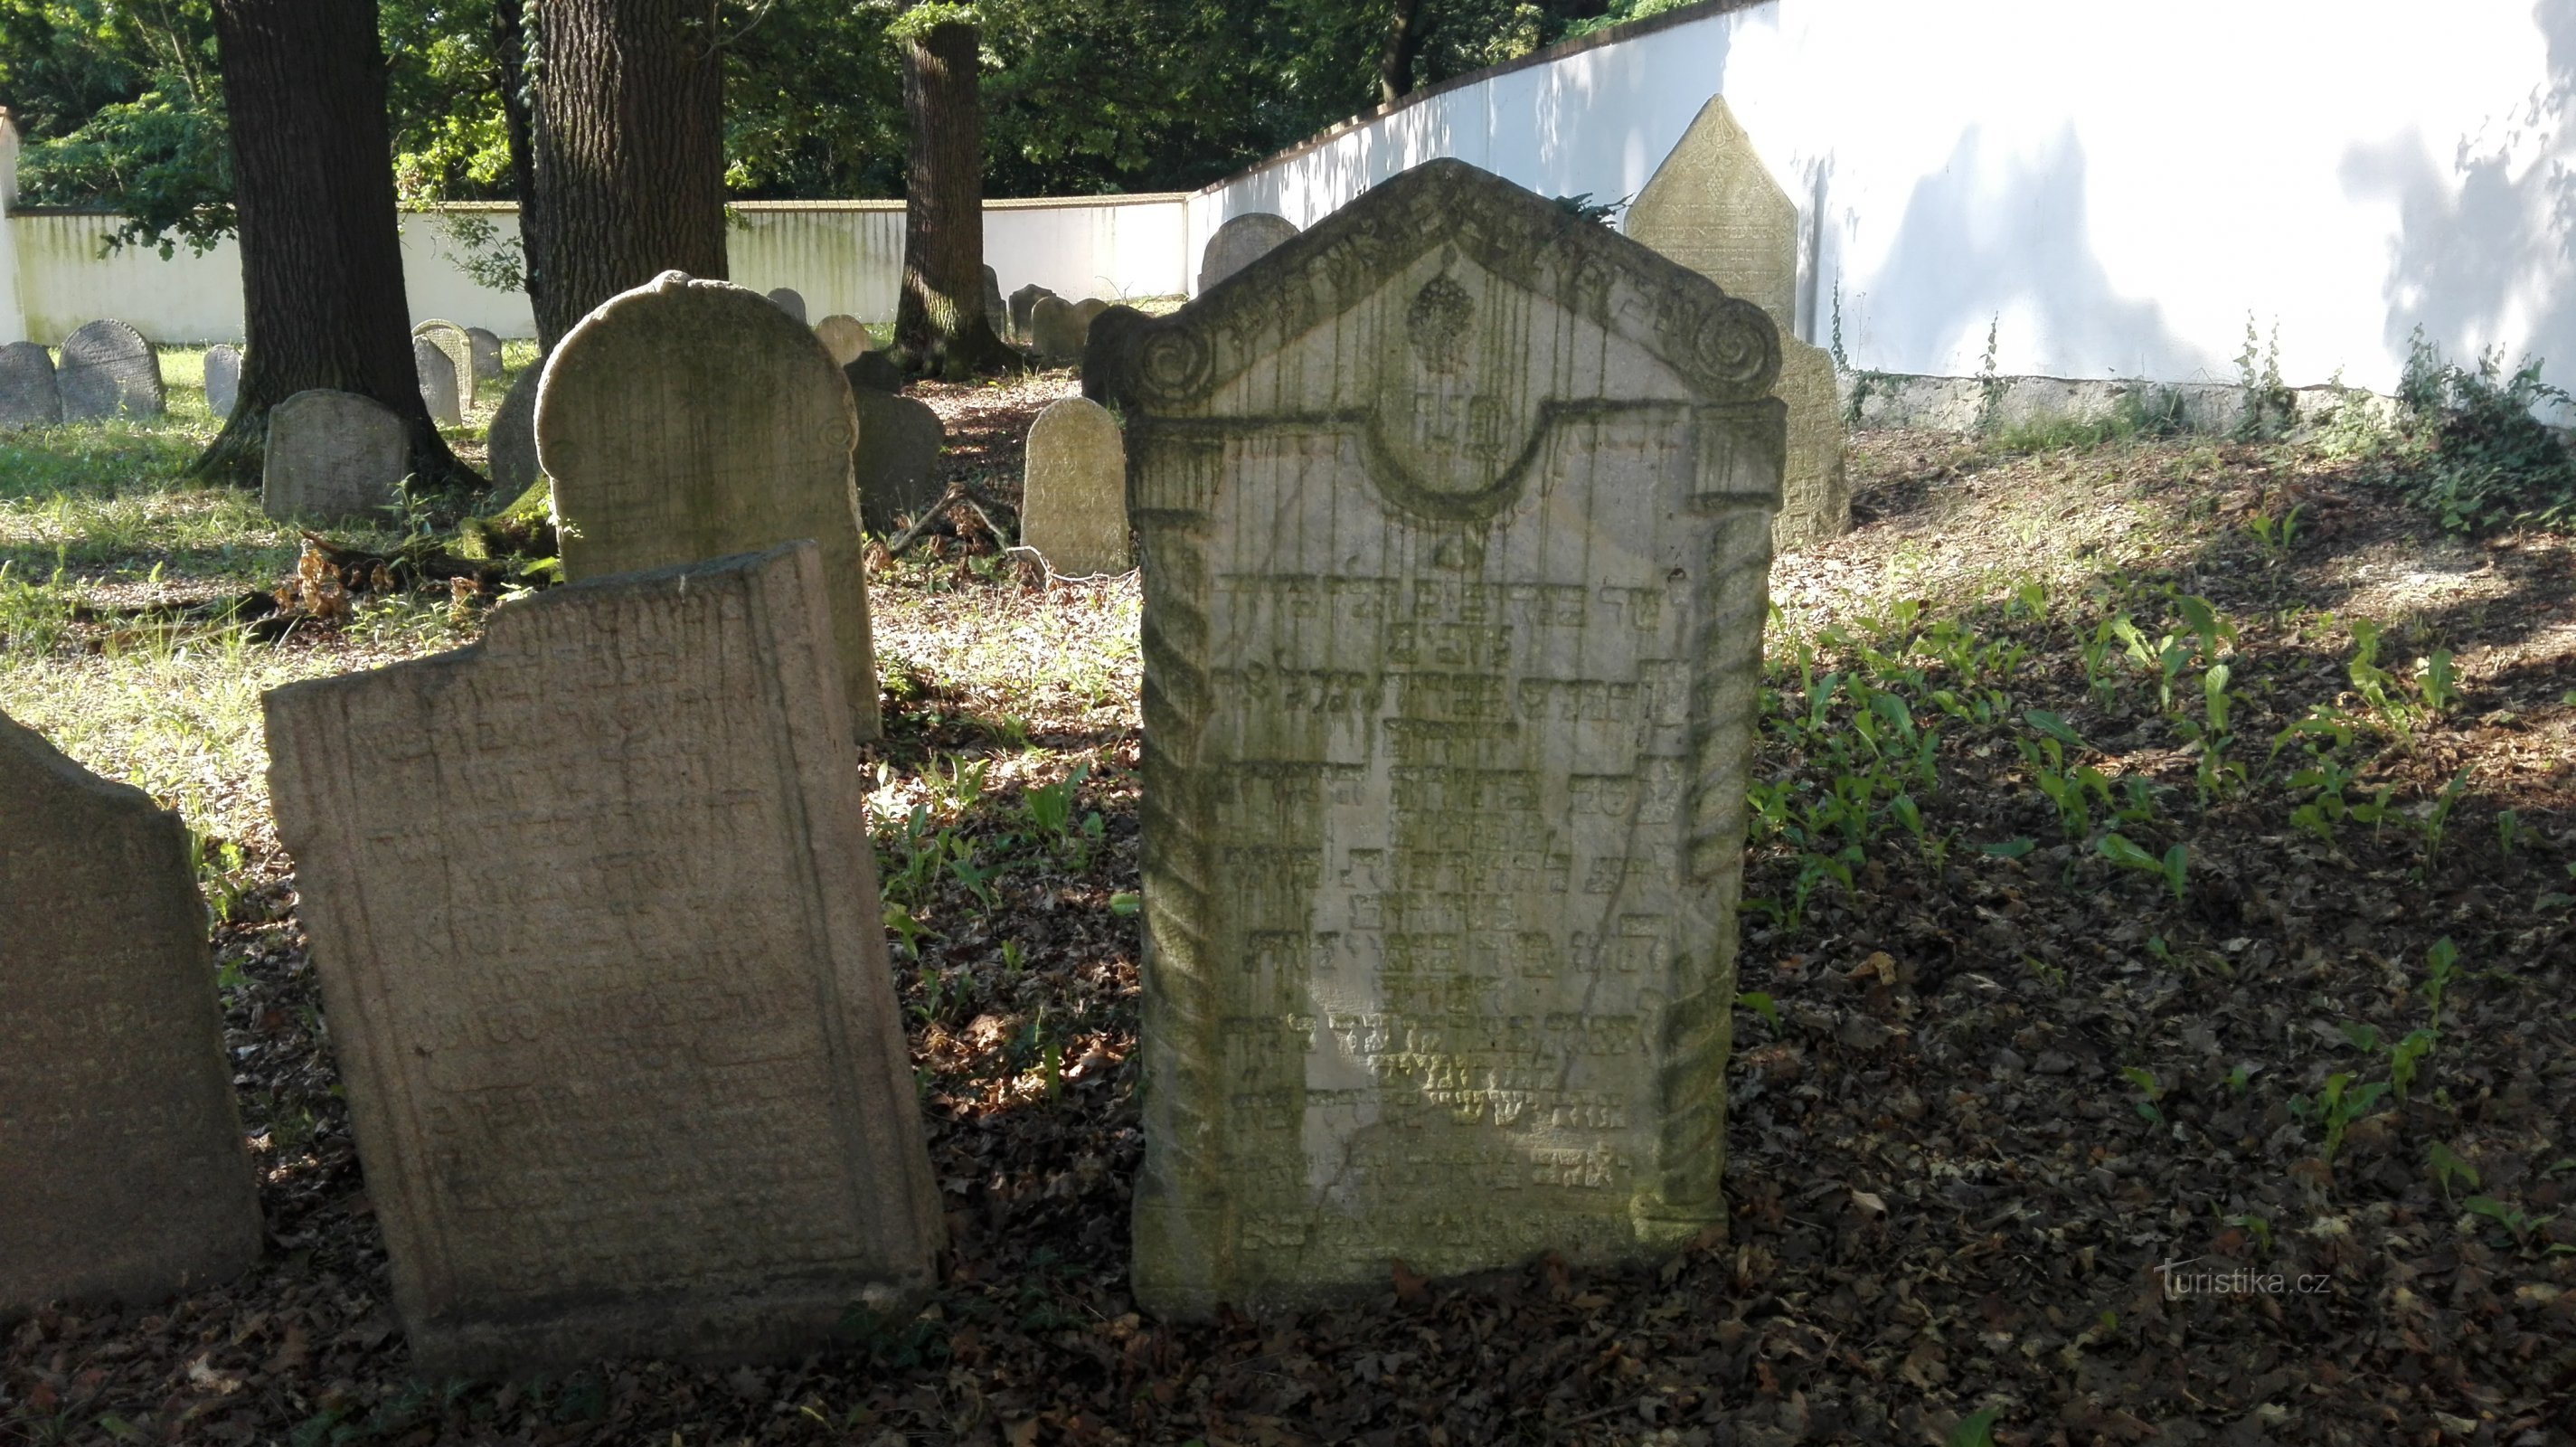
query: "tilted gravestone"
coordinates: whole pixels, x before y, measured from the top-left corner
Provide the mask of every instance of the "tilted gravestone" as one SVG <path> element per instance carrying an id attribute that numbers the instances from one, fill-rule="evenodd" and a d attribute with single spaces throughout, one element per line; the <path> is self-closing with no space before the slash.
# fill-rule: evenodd
<path id="1" fill-rule="evenodd" d="M 899 518 L 916 515 L 936 501 L 944 489 L 936 461 L 944 444 L 944 429 L 936 413 L 920 400 L 863 388 L 852 393 L 858 421 L 854 463 L 862 520 L 869 531 L 883 536 L 896 530 Z"/>
<path id="2" fill-rule="evenodd" d="M 801 324 L 805 322 L 807 317 L 806 302 L 800 292 L 788 287 L 780 287 L 766 293 L 766 299 L 775 306 L 792 317 Z"/>
<path id="3" fill-rule="evenodd" d="M 460 380 L 453 359 L 432 338 L 415 336 L 412 346 L 419 391 L 431 419 L 441 427 L 461 426 L 463 419 Z"/>
<path id="4" fill-rule="evenodd" d="M 993 267 L 986 265 L 982 267 L 983 295 L 987 327 L 1006 343 L 1009 339 L 1007 307 L 998 283 L 998 277 Z"/>
<path id="5" fill-rule="evenodd" d="M 536 406 L 543 373 L 543 359 L 522 371 L 498 404 L 487 432 L 487 467 L 496 492 L 507 498 L 517 498 L 540 476 L 535 429 Z"/>
<path id="6" fill-rule="evenodd" d="M 1030 335 L 1033 348 L 1042 363 L 1054 366 L 1070 365 L 1081 359 L 1086 325 L 1073 306 L 1052 294 L 1036 299 L 1031 312 Z"/>
<path id="7" fill-rule="evenodd" d="M 1784 362 L 1776 393 L 1790 406 L 1782 505 L 1774 523 L 1775 547 L 1786 549 L 1850 530 L 1850 501 L 1845 469 L 1843 415 L 1830 354 L 1794 338 L 1798 217 L 1796 205 L 1773 178 L 1721 97 L 1710 100 L 1637 197 L 1623 220 L 1626 235 L 1762 307 L 1779 329 Z"/>
<path id="8" fill-rule="evenodd" d="M 0 426 L 11 427 L 58 424 L 62 419 L 62 404 L 56 381 L 56 371 L 49 350 L 39 343 L 23 341 L 0 345 Z"/>
<path id="9" fill-rule="evenodd" d="M 0 1322 L 58 1300 L 152 1302 L 234 1276 L 259 1258 L 263 1233 L 255 1179 L 235 1110 L 207 930 L 182 823 L 139 790 L 94 776 L 22 725 L 0 715 L 0 930 L 0 1174 Z"/>
<path id="10" fill-rule="evenodd" d="M 1235 216 L 1219 226 L 1204 246 L 1197 290 L 1203 293 L 1298 234 L 1298 227 L 1275 214 L 1255 212 Z"/>
<path id="11" fill-rule="evenodd" d="M 499 379 L 504 370 L 501 340 L 496 333 L 481 327 L 468 327 L 464 329 L 470 347 L 471 373 L 478 381 Z"/>
<path id="12" fill-rule="evenodd" d="M 845 377 L 855 392 L 864 390 L 888 393 L 899 392 L 904 384 L 904 373 L 884 351 L 871 350 L 862 352 L 843 367 Z"/>
<path id="13" fill-rule="evenodd" d="M 270 411 L 263 469 L 262 510 L 277 520 L 387 522 L 386 509 L 401 502 L 401 485 L 409 470 L 409 447 L 405 423 L 394 411 L 367 397 L 325 388 L 295 393 Z"/>
<path id="14" fill-rule="evenodd" d="M 208 348 L 203 356 L 202 391 L 210 415 L 219 423 L 228 420 L 237 400 L 243 357 L 238 349 L 228 344 L 218 344 Z"/>
<path id="15" fill-rule="evenodd" d="M 1435 1276 L 1503 1266 L 1546 1251 L 1589 1264 L 1654 1259 L 1727 1218 L 1719 1193 L 1740 855 L 1783 427 L 1774 326 L 1759 310 L 1628 240 L 1476 168 L 1443 159 L 1384 181 L 1197 304 L 1124 332 L 1116 356 L 1092 355 L 1126 408 L 1131 506 L 1144 556 L 1144 1171 L 1136 1192 L 1134 1282 L 1140 1302 L 1167 1316 L 1383 1291 L 1392 1258 Z"/>
<path id="16" fill-rule="evenodd" d="M 856 426 L 848 384 L 810 329 L 752 291 L 668 272 L 601 305 L 561 341 L 547 364 L 535 420 L 542 471 L 552 482 L 564 577 L 575 580 L 720 556 L 807 537 L 821 546 L 855 738 L 879 736 L 878 694 L 860 549 L 852 449 Z"/>
<path id="17" fill-rule="evenodd" d="M 1026 440 L 1022 543 L 1037 550 L 1053 573 L 1074 577 L 1120 572 L 1129 568 L 1129 530 L 1125 500 L 1125 450 L 1117 422 L 1104 406 L 1078 396 L 1053 402 L 1038 415 Z"/>
<path id="18" fill-rule="evenodd" d="M 495 611 L 481 644 L 416 662 L 274 690 L 265 697 L 278 833 L 290 849 L 364 1168 L 391 1258 L 394 1299 L 425 1374 L 562 1369 L 607 1356 L 753 1359 L 819 1348 L 854 1304 L 886 1309 L 929 1285 L 941 1227 L 888 960 L 819 551 L 803 539 L 761 553 L 579 582 Z M 472 948 L 455 945 L 457 921 L 472 919 Z"/>
<path id="19" fill-rule="evenodd" d="M 133 327 L 110 318 L 85 323 L 62 342 L 55 371 L 63 421 L 86 421 L 118 416 L 159 417 L 165 410 L 165 392 L 156 351 Z"/>
<path id="20" fill-rule="evenodd" d="M 1012 292 L 1007 302 L 1011 331 L 1015 338 L 1025 341 L 1032 336 L 1032 311 L 1040 299 L 1057 295 L 1049 289 L 1036 283 L 1030 283 Z"/>
<path id="21" fill-rule="evenodd" d="M 455 377 L 460 412 L 472 410 L 478 403 L 477 378 L 483 374 L 476 367 L 473 342 L 466 329 L 451 322 L 433 319 L 420 324 L 413 329 L 414 338 L 430 340 L 447 358 Z"/>
<path id="22" fill-rule="evenodd" d="M 863 323 L 845 314 L 836 314 L 823 318 L 813 329 L 837 365 L 845 366 L 873 347 L 873 340 Z"/>

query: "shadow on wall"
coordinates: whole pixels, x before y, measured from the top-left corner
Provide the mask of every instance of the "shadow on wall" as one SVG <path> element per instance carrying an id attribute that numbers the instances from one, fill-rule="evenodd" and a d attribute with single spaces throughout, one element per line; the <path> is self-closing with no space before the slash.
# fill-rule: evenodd
<path id="1" fill-rule="evenodd" d="M 1999 371 L 2071 377 L 2183 376 L 2208 369 L 2208 358 L 2167 328 L 2159 304 L 2118 296 L 2088 234 L 2086 156 L 2071 126 L 2037 160 L 1996 164 L 1983 158 L 1980 127 L 1966 127 L 1942 169 L 1915 182 L 1883 270 L 1871 277 L 1867 294 L 1844 294 L 1847 337 L 1857 365 L 1904 373 L 1963 375 L 1979 371 L 1990 325 L 1999 325 Z M 1830 294 L 1818 300 L 1830 313 Z"/>
<path id="2" fill-rule="evenodd" d="M 2563 386 L 2576 379 L 2576 0 L 2540 0 L 2532 14 L 2547 44 L 2548 78 L 2523 98 L 2499 97 L 2499 110 L 2477 133 L 2458 137 L 2446 172 L 2422 137 L 2412 132 L 2383 146 L 2348 148 L 2340 172 L 2349 195 L 2394 198 L 2401 223 L 2384 289 L 2386 341 L 2401 358 L 2416 326 L 2456 361 L 2473 361 L 2478 350 L 2500 339 L 2518 339 L 2504 359 L 2510 366 L 2526 352 L 2552 361 L 2547 376 Z"/>

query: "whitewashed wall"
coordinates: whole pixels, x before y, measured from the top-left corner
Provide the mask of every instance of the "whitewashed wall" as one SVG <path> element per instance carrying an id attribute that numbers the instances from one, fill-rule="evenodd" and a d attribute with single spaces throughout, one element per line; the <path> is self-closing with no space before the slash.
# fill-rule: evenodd
<path id="1" fill-rule="evenodd" d="M 14 229 L 9 220 L 15 201 L 19 136 L 5 108 L 0 110 L 0 281 L 10 281 L 18 275 Z M 0 343 L 25 339 L 27 334 L 16 285 L 0 285 Z"/>
<path id="2" fill-rule="evenodd" d="M 1547 195 L 1633 196 L 1709 96 L 1721 92 L 1803 212 L 1801 334 L 1824 342 L 1839 289 L 1844 345 L 1855 366 L 1905 373 L 1974 373 L 1992 323 L 2002 373 L 2232 381 L 2248 315 L 2277 334 L 2287 380 L 2391 387 L 2417 324 L 2455 357 L 2493 345 L 2550 357 L 2553 378 L 2576 376 L 2576 0 L 2464 0 L 2432 9 L 2393 0 L 2175 0 L 2149 9 L 2043 0 L 1767 0 L 1496 75 L 1361 123 L 1191 199 L 1192 251 L 1228 216 L 1265 209 L 1306 225 L 1389 174 L 1439 155 L 1467 160 Z"/>

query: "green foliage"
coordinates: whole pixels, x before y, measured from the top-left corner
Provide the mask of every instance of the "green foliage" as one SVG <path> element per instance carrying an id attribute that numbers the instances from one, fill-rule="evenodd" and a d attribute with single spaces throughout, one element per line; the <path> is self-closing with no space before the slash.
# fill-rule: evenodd
<path id="1" fill-rule="evenodd" d="M 2235 430 L 2242 440 L 2271 439 L 2286 434 L 2295 418 L 2295 396 L 2284 383 L 2279 364 L 2279 328 L 2276 320 L 2267 340 L 2259 334 L 2253 312 L 2247 312 L 2244 343 L 2237 360 L 2242 410 Z"/>
<path id="2" fill-rule="evenodd" d="M 2398 425 L 2377 451 L 2381 478 L 2450 531 L 2474 532 L 2515 524 L 2564 529 L 2576 526 L 2576 455 L 2533 413 L 2536 407 L 2572 404 L 2568 392 L 2541 380 L 2542 361 L 2528 357 L 2507 373 L 2500 349 L 2483 353 L 2473 370 L 2448 361 L 2417 329 L 2397 393 Z"/>

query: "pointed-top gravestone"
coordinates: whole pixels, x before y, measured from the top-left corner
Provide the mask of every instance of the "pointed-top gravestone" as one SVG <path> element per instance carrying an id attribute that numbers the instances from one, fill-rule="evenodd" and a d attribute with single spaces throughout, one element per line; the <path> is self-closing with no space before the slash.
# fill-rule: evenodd
<path id="1" fill-rule="evenodd" d="M 1790 407 L 1782 505 L 1774 523 L 1775 546 L 1786 549 L 1850 530 L 1850 500 L 1845 468 L 1843 413 L 1830 354 L 1794 337 L 1798 209 L 1776 182 L 1721 97 L 1712 97 L 1640 193 L 1623 220 L 1626 235 L 1764 308 L 1782 334 L 1783 363 L 1775 391 Z"/>
<path id="2" fill-rule="evenodd" d="M 468 327 L 464 330 L 470 346 L 472 375 L 479 381 L 498 379 L 504 371 L 501 339 L 492 331 L 479 327 Z"/>
<path id="3" fill-rule="evenodd" d="M 466 329 L 449 321 L 433 319 L 417 325 L 413 330 L 414 338 L 430 340 L 447 358 L 456 380 L 457 404 L 460 416 L 478 405 L 477 379 L 483 374 L 476 369 L 473 343 Z M 459 422 L 442 422 L 442 425 L 459 425 Z"/>
<path id="4" fill-rule="evenodd" d="M 228 344 L 218 344 L 208 348 L 203 356 L 202 389 L 205 402 L 211 417 L 220 424 L 229 419 L 237 399 L 243 358 L 238 349 Z"/>
<path id="5" fill-rule="evenodd" d="M 1125 327 L 1088 359 L 1126 409 L 1130 510 L 1144 543 L 1144 1171 L 1136 1190 L 1134 1283 L 1140 1303 L 1168 1316 L 1383 1292 L 1392 1259 L 1432 1276 L 1501 1267 L 1552 1251 L 1577 1264 L 1652 1261 L 1728 1218 L 1719 1196 L 1737 896 L 1782 428 L 1776 330 L 1760 310 L 1649 251 L 1486 172 L 1444 159 L 1386 180 L 1176 315 Z"/>
<path id="6" fill-rule="evenodd" d="M 181 822 L 138 790 L 94 776 L 31 731 L 0 715 L 0 943 L 0 1322 L 58 1300 L 120 1299 L 141 1306 L 233 1276 L 258 1258 L 263 1233 L 255 1180 L 236 1115 L 203 908 Z"/>
<path id="7" fill-rule="evenodd" d="M 766 293 L 766 300 L 802 324 L 807 318 L 806 302 L 801 293 L 792 288 L 780 287 Z"/>
<path id="8" fill-rule="evenodd" d="M 1203 293 L 1299 233 L 1297 226 L 1274 214 L 1255 212 L 1236 216 L 1223 223 L 1210 237 L 1204 248 L 1197 289 Z"/>
<path id="9" fill-rule="evenodd" d="M 56 369 L 56 382 L 64 421 L 94 420 L 117 416 L 158 418 L 165 411 L 165 392 L 156 351 L 132 326 L 112 319 L 100 319 L 81 326 L 62 342 Z"/>
<path id="10" fill-rule="evenodd" d="M 609 300 L 568 333 L 546 364 L 536 418 L 540 464 L 552 484 L 564 576 L 572 580 L 693 561 L 810 537 L 821 547 L 854 734 L 863 741 L 879 735 L 878 698 L 859 539 L 851 450 L 857 430 L 849 385 L 811 329 L 753 291 L 670 272 Z"/>
<path id="11" fill-rule="evenodd" d="M 792 1358 L 824 1346 L 855 1307 L 893 1313 L 930 1284 L 942 1225 L 892 980 L 819 553 L 804 539 L 760 553 L 575 583 L 496 610 L 479 645 L 415 662 L 276 689 L 264 699 L 278 834 L 290 849 L 361 1159 L 390 1256 L 393 1293 L 420 1370 L 431 1375 L 565 1370 L 603 1357 Z M 554 359 L 578 378 L 578 330 Z"/>
<path id="12" fill-rule="evenodd" d="M 1027 438 L 1023 498 L 1023 544 L 1037 550 L 1052 573 L 1073 577 L 1123 572 L 1130 568 L 1125 490 L 1125 456 L 1118 424 L 1106 408 L 1086 398 L 1066 398 L 1051 404 L 1038 415 Z"/>
<path id="13" fill-rule="evenodd" d="M 0 345 L 0 428 L 58 424 L 62 419 L 62 405 L 56 381 L 56 370 L 48 349 L 38 343 L 23 341 Z"/>
<path id="14" fill-rule="evenodd" d="M 412 345 L 419 391 L 429 416 L 440 427 L 460 426 L 463 420 L 460 381 L 453 358 L 430 337 L 415 335 Z"/>
<path id="15" fill-rule="evenodd" d="M 271 410 L 264 452 L 262 504 L 264 515 L 277 520 L 389 523 L 387 510 L 401 501 L 401 483 L 408 473 L 408 438 L 402 418 L 370 397 L 328 389 L 314 389 L 294 394 Z"/>

